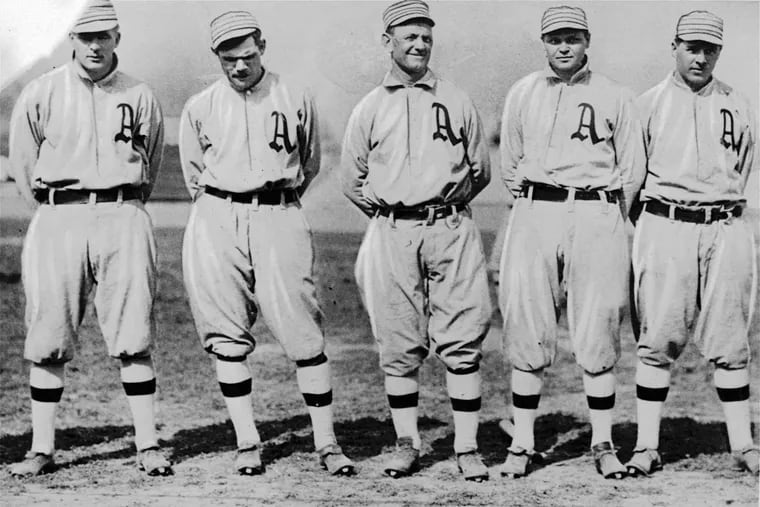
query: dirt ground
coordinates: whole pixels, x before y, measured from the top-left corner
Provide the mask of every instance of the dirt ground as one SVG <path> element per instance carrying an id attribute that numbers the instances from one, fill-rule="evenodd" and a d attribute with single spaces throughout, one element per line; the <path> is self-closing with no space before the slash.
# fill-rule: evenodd
<path id="1" fill-rule="evenodd" d="M 509 386 L 497 331 L 488 337 L 483 365 L 483 400 L 479 444 L 492 476 L 489 482 L 474 485 L 460 479 L 452 453 L 453 436 L 449 402 L 444 387 L 444 367 L 434 358 L 429 358 L 421 373 L 420 413 L 423 442 L 422 470 L 412 477 L 396 480 L 381 475 L 382 454 L 392 446 L 394 439 L 375 347 L 353 278 L 353 264 L 361 237 L 359 233 L 315 232 L 317 283 L 326 316 L 326 329 L 334 382 L 336 429 L 341 446 L 361 467 L 354 478 L 332 478 L 317 467 L 306 410 L 296 385 L 294 369 L 262 324 L 254 330 L 261 337 L 259 347 L 249 360 L 254 372 L 254 406 L 264 444 L 265 475 L 247 479 L 233 474 L 234 437 L 211 364 L 197 341 L 182 283 L 180 259 L 182 228 L 173 227 L 156 229 L 160 258 L 160 288 L 157 309 L 159 336 L 154 358 L 159 376 L 158 417 L 162 442 L 176 464 L 173 477 L 148 478 L 135 468 L 131 424 L 127 404 L 120 385 L 117 362 L 107 358 L 92 309 L 86 314 L 76 357 L 67 367 L 66 388 L 58 411 L 56 473 L 21 481 L 0 473 L 2 505 L 236 505 L 269 504 L 302 505 L 612 505 L 635 506 L 758 505 L 758 480 L 732 469 L 721 411 L 711 380 L 711 371 L 691 345 L 677 364 L 663 421 L 661 449 L 666 469 L 651 478 L 605 481 L 595 471 L 588 450 L 590 436 L 580 371 L 565 346 L 547 376 L 536 427 L 537 448 L 548 452 L 547 462 L 526 478 L 508 481 L 497 474 L 510 440 L 496 426 L 505 409 Z M 27 376 L 28 367 L 23 360 L 23 292 L 19 280 L 21 239 L 26 229 L 26 219 L 0 219 L 0 386 L 0 467 L 21 459 L 31 442 Z M 634 341 L 626 320 L 622 358 L 616 370 L 619 382 L 613 436 L 622 460 L 627 460 L 635 441 Z M 758 422 L 758 368 L 752 364 L 753 421 Z M 483 234 L 487 250 L 495 238 L 492 230 Z M 495 311 L 492 325 L 498 330 L 500 319 Z M 754 331 L 753 354 L 759 349 Z"/>

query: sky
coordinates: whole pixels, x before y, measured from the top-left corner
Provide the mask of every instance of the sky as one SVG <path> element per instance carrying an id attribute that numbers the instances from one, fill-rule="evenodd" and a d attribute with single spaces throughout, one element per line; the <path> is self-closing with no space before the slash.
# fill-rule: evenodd
<path id="1" fill-rule="evenodd" d="M 259 19 L 268 46 L 263 60 L 266 68 L 305 82 L 315 94 L 325 145 L 338 144 L 350 111 L 363 95 L 379 83 L 390 62 L 380 43 L 382 11 L 389 2 L 363 1 L 217 1 L 115 0 L 123 38 L 118 51 L 121 69 L 147 82 L 157 94 L 167 118 L 167 142 L 176 142 L 176 121 L 186 101 L 220 76 L 220 66 L 209 48 L 209 20 L 228 9 L 248 9 Z M 497 131 L 505 94 L 517 79 L 546 65 L 538 30 L 542 12 L 549 6 L 565 3 L 582 7 L 586 11 L 592 36 L 589 54 L 591 68 L 640 93 L 664 79 L 675 65 L 669 48 L 678 16 L 691 10 L 706 8 L 725 19 L 724 48 L 714 75 L 746 94 L 758 112 L 760 33 L 759 2 L 615 1 L 547 2 L 529 1 L 429 1 L 435 24 L 431 68 L 466 91 L 473 98 L 489 135 Z M 0 25 L 0 153 L 7 154 L 7 121 L 18 93 L 29 80 L 69 60 L 71 51 L 66 34 L 82 0 L 5 0 Z"/>

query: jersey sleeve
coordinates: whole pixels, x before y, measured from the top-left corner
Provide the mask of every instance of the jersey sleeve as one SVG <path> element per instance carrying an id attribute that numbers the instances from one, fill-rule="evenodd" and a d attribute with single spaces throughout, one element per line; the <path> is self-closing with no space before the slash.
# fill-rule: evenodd
<path id="1" fill-rule="evenodd" d="M 203 150 L 200 141 L 200 137 L 199 120 L 194 120 L 190 101 L 183 110 L 180 118 L 178 139 L 178 143 L 181 166 L 186 186 L 191 196 L 194 200 L 199 190 L 199 179 L 205 168 L 203 160 Z"/>
<path id="2" fill-rule="evenodd" d="M 503 182 L 509 191 L 516 197 L 520 192 L 521 182 L 517 181 L 517 167 L 524 154 L 523 149 L 523 140 L 521 118 L 519 109 L 520 99 L 516 84 L 507 94 L 501 119 L 500 140 L 501 170 Z"/>
<path id="3" fill-rule="evenodd" d="M 366 216 L 371 216 L 373 212 L 373 206 L 364 196 L 362 189 L 368 173 L 368 160 L 370 149 L 370 122 L 365 117 L 365 105 L 362 101 L 354 110 L 349 118 L 344 137 L 341 158 L 341 182 L 344 195 L 356 205 Z"/>
<path id="4" fill-rule="evenodd" d="M 9 128 L 9 153 L 10 173 L 14 180 L 17 188 L 24 200 L 34 208 L 37 204 L 32 190 L 33 180 L 33 174 L 37 161 L 40 148 L 45 138 L 44 129 L 40 113 L 42 105 L 36 97 L 37 84 L 33 82 L 24 89 L 18 99 L 12 113 Z"/>
<path id="5" fill-rule="evenodd" d="M 751 106 L 747 103 L 746 108 L 748 118 L 746 134 L 741 139 L 741 145 L 739 151 L 739 156 L 737 170 L 743 177 L 743 183 L 746 190 L 746 185 L 749 175 L 755 167 L 758 159 L 755 154 L 756 139 L 757 131 L 757 120 L 754 114 Z"/>
<path id="6" fill-rule="evenodd" d="M 471 200 L 487 186 L 491 178 L 491 168 L 490 155 L 487 143 L 483 130 L 482 121 L 473 103 L 468 101 L 467 115 L 468 115 L 467 121 L 468 131 L 465 133 L 467 141 L 465 147 L 467 159 L 470 164 L 470 173 L 472 184 L 471 194 L 468 199 Z"/>
<path id="7" fill-rule="evenodd" d="M 630 211 L 632 204 L 642 185 L 646 174 L 646 158 L 644 136 L 640 115 L 634 104 L 634 99 L 631 93 L 625 90 L 620 99 L 616 126 L 612 136 L 615 148 L 616 162 L 620 173 L 626 213 Z"/>
<path id="8" fill-rule="evenodd" d="M 152 192 L 160 168 L 162 164 L 164 148 L 164 125 L 163 114 L 159 103 L 152 93 L 150 93 L 145 112 L 143 113 L 148 120 L 142 124 L 143 131 L 140 134 L 145 136 L 145 146 L 148 158 L 148 182 L 146 186 L 143 190 L 144 194 L 143 197 L 146 201 Z"/>
<path id="9" fill-rule="evenodd" d="M 299 148 L 301 151 L 301 162 L 304 179 L 298 190 L 299 194 L 302 195 L 319 172 L 321 163 L 321 149 L 319 133 L 319 125 L 317 111 L 314 101 L 310 94 L 305 92 L 301 121 L 299 127 Z"/>

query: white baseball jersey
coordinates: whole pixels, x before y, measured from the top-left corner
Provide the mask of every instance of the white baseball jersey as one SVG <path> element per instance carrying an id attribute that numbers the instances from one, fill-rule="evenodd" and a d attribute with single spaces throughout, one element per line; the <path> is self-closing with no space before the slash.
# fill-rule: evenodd
<path id="1" fill-rule="evenodd" d="M 517 199 L 513 207 L 501 257 L 499 298 L 510 359 L 515 368 L 526 371 L 537 371 L 552 364 L 556 353 L 558 314 L 566 301 L 570 336 L 577 362 L 589 373 L 606 372 L 615 365 L 620 353 L 619 339 L 620 327 L 627 298 L 629 256 L 623 217 L 617 204 L 594 201 L 532 201 L 531 197 Z M 523 185 L 533 183 L 586 190 L 623 190 L 628 208 L 646 173 L 641 126 L 629 91 L 605 77 L 590 71 L 587 62 L 566 84 L 551 68 L 530 74 L 516 83 L 507 94 L 502 120 L 501 135 L 502 172 L 507 188 L 518 197 Z"/>
<path id="2" fill-rule="evenodd" d="M 160 106 L 147 85 L 115 69 L 99 81 L 94 83 L 78 63 L 72 61 L 32 81 L 23 90 L 13 111 L 10 128 L 10 160 L 13 176 L 22 194 L 32 203 L 32 189 L 43 188 L 99 190 L 128 185 L 142 187 L 145 200 L 152 190 L 163 153 L 163 124 Z"/>
<path id="3" fill-rule="evenodd" d="M 355 108 L 348 122 L 343 143 L 343 160 L 342 164 L 344 192 L 361 210 L 370 215 L 376 207 L 412 207 L 429 204 L 468 203 L 490 182 L 490 158 L 477 111 L 469 98 L 451 83 L 429 72 L 412 86 L 406 86 L 391 72 L 387 73 L 381 85 L 365 96 Z"/>
<path id="4" fill-rule="evenodd" d="M 77 333 L 92 288 L 99 321 L 110 356 L 123 358 L 149 355 L 154 332 L 153 303 L 156 292 L 156 249 L 150 217 L 139 200 L 86 204 L 45 205 L 38 208 L 27 231 L 22 257 L 27 331 L 24 356 L 35 363 L 64 362 L 73 358 Z M 75 60 L 30 82 L 22 92 L 15 107 L 10 124 L 10 161 L 16 183 L 25 198 L 34 203 L 32 190 L 44 188 L 101 190 L 127 185 L 142 187 L 145 200 L 152 189 L 162 158 L 163 124 L 160 106 L 147 86 L 115 69 L 95 83 Z"/>
<path id="5" fill-rule="evenodd" d="M 674 72 L 639 98 L 638 104 L 643 116 L 648 159 L 648 172 L 641 200 L 656 199 L 675 204 L 688 205 L 745 201 L 744 190 L 754 159 L 755 132 L 754 115 L 748 101 L 729 86 L 715 78 L 695 94 L 678 73 Z"/>
<path id="6" fill-rule="evenodd" d="M 757 273 L 754 231 L 757 227 L 743 217 L 735 217 L 706 224 L 685 222 L 644 212 L 637 223 L 633 246 L 633 301 L 640 326 L 637 354 L 647 364 L 667 366 L 677 359 L 691 337 L 704 356 L 718 366 L 731 369 L 745 367 L 750 359 L 748 330 L 756 309 Z M 745 200 L 744 189 L 754 161 L 755 141 L 754 115 L 746 99 L 724 83 L 714 78 L 697 92 L 691 90 L 677 71 L 640 97 L 648 156 L 648 176 L 641 193 L 643 201 L 656 199 L 670 204 L 698 208 L 730 207 Z"/>
<path id="7" fill-rule="evenodd" d="M 260 309 L 269 328 L 292 360 L 305 360 L 319 355 L 324 349 L 321 312 L 313 279 L 313 250 L 310 229 L 297 199 L 284 206 L 231 202 L 213 195 L 198 192 L 205 185 L 229 192 L 246 192 L 292 189 L 302 193 L 319 171 L 320 155 L 316 111 L 309 95 L 302 89 L 287 83 L 276 74 L 266 71 L 261 80 L 246 92 L 236 91 L 224 77 L 190 99 L 183 110 L 180 126 L 179 144 L 182 167 L 187 187 L 195 199 L 186 231 L 183 248 L 183 271 L 191 308 L 198 333 L 206 350 L 226 357 L 242 357 L 253 351 L 256 342 L 250 331 Z"/>
<path id="8" fill-rule="evenodd" d="M 422 220 L 375 216 L 370 223 L 358 255 L 355 274 L 380 350 L 380 363 L 387 375 L 404 376 L 418 369 L 427 355 L 432 339 L 437 353 L 451 371 L 479 365 L 481 346 L 490 324 L 491 306 L 480 234 L 468 208 L 429 224 Z M 346 196 L 369 216 L 378 208 L 394 207 L 421 208 L 427 205 L 462 204 L 469 202 L 490 181 L 490 160 L 479 117 L 470 99 L 450 82 L 436 77 L 429 69 L 425 76 L 411 86 L 405 86 L 391 70 L 385 77 L 382 84 L 365 96 L 355 108 L 347 125 L 342 154 L 343 189 Z"/>
<path id="9" fill-rule="evenodd" d="M 317 174 L 320 166 L 320 143 L 315 131 L 317 123 L 316 111 L 309 93 L 286 82 L 277 74 L 265 70 L 263 77 L 253 88 L 241 93 L 232 88 L 225 77 L 189 99 L 181 115 L 179 134 L 179 145 L 183 172 L 190 194 L 195 196 L 200 188 L 206 185 L 232 192 L 247 192 L 268 189 L 297 189 L 301 194 Z"/>
<path id="10" fill-rule="evenodd" d="M 645 177 L 645 165 L 640 123 L 634 107 L 634 97 L 630 91 L 607 78 L 590 70 L 587 63 L 573 77 L 569 83 L 564 83 L 551 68 L 533 73 L 519 80 L 510 90 L 507 96 L 502 117 L 501 136 L 501 152 L 503 179 L 509 190 L 516 196 L 525 182 L 589 190 L 624 190 L 628 206 Z"/>

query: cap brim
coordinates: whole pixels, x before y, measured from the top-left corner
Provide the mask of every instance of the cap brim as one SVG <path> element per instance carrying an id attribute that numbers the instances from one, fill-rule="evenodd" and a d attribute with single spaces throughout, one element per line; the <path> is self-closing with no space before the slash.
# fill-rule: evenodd
<path id="1" fill-rule="evenodd" d="M 676 37 L 682 40 L 690 42 L 699 41 L 705 42 L 716 45 L 720 46 L 724 45 L 722 39 L 717 38 L 719 37 L 703 34 L 681 34 Z"/>
<path id="2" fill-rule="evenodd" d="M 228 32 L 221 36 L 215 41 L 212 44 L 212 49 L 215 50 L 225 41 L 241 37 L 255 33 L 259 29 L 247 27 L 243 28 L 234 29 Z"/>
<path id="3" fill-rule="evenodd" d="M 541 30 L 541 36 L 564 29 L 572 29 L 576 30 L 589 31 L 588 27 L 580 23 L 571 22 L 567 21 L 560 22 L 554 23 Z"/>
<path id="4" fill-rule="evenodd" d="M 89 33 L 107 31 L 118 27 L 118 21 L 114 20 L 101 20 L 84 23 L 77 25 L 71 29 L 71 33 Z"/>

